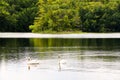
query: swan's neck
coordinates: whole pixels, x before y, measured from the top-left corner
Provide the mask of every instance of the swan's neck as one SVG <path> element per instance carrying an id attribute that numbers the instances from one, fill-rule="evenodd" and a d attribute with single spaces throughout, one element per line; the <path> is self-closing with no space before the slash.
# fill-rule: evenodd
<path id="1" fill-rule="evenodd" d="M 61 66 L 60 59 L 58 65 L 59 71 L 61 71 Z"/>

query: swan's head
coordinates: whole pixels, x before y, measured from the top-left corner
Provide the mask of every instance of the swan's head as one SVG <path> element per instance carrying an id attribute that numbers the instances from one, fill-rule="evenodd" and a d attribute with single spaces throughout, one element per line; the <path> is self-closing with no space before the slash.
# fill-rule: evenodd
<path id="1" fill-rule="evenodd" d="M 29 57 L 25 58 L 28 60 L 26 61 L 31 61 L 31 58 Z"/>

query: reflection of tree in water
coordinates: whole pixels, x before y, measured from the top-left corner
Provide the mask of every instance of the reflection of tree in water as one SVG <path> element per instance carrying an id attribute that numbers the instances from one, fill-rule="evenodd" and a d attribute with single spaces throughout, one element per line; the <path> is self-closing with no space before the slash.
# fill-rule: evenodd
<path id="1" fill-rule="evenodd" d="M 116 50 L 116 48 L 119 49 L 120 41 L 120 39 L 73 39 L 57 38 L 32 38 L 28 39 L 24 38 L 25 39 L 17 38 L 18 39 L 14 38 L 1 38 L 0 41 L 0 47 L 5 47 L 9 48 L 13 47 L 17 48 L 15 47 L 38 47 L 43 48 L 41 47 L 45 48 L 49 48 L 49 50 L 51 46 L 52 47 L 55 49 L 55 47 L 64 47 L 62 48 L 69 47 L 78 47 L 86 49 L 92 49 L 90 48 L 94 49 L 99 48 L 103 50 L 110 50 L 115 48 Z"/>
<path id="2" fill-rule="evenodd" d="M 100 61 L 109 62 L 116 61 L 120 61 L 120 56 L 114 56 L 114 54 L 112 55 L 107 54 L 105 55 L 95 55 L 97 56 L 91 55 L 92 56 L 86 55 L 78 55 L 78 59 L 82 61 L 87 60 L 95 60 L 98 61 L 96 60 Z"/>
<path id="3" fill-rule="evenodd" d="M 111 56 L 108 55 L 104 56 L 94 56 L 90 58 L 96 59 L 100 59 L 104 61 L 116 61 L 120 60 L 120 56 Z"/>
<path id="4" fill-rule="evenodd" d="M 0 41 L 0 58 L 4 57 L 6 60 L 14 59 L 12 60 L 16 59 L 15 60 L 20 58 L 21 57 L 19 53 L 21 53 L 25 51 L 26 46 L 29 46 L 29 39 L 24 39 L 16 38 L 18 39 L 14 38 L 1 38 Z M 23 47 L 25 48 L 22 48 Z"/>
<path id="5" fill-rule="evenodd" d="M 48 57 L 66 52 L 70 53 L 71 50 L 71 52 L 74 51 L 72 52 L 79 51 L 80 51 L 80 53 L 85 50 L 100 50 L 98 51 L 108 50 L 112 51 L 113 50 L 119 50 L 120 46 L 119 47 L 120 43 L 119 44 L 120 40 L 120 39 L 70 39 L 60 38 L 62 39 L 56 38 L 39 38 L 23 39 L 18 38 L 16 39 L 8 38 L 4 39 L 6 38 L 1 38 L 0 41 L 0 53 L 4 53 L 2 55 L 4 54 L 6 58 L 12 59 L 13 58 L 17 58 L 15 57 L 19 58 L 21 57 L 19 53 L 32 53 L 28 55 L 32 56 L 37 55 L 42 58 L 43 56 L 45 59 L 45 56 Z M 39 54 L 34 54 L 37 53 Z M 107 57 L 102 57 L 105 58 Z M 111 59 L 113 59 L 112 57 Z M 99 59 L 99 56 L 98 57 Z"/>
<path id="6" fill-rule="evenodd" d="M 53 38 L 45 39 L 44 38 L 40 39 L 36 38 L 37 39 L 30 39 L 31 44 L 35 47 L 78 47 L 86 49 L 95 49 L 93 50 L 97 49 L 106 50 L 110 50 L 116 48 L 114 49 L 119 49 L 120 42 L 119 44 L 120 39 L 63 39 L 55 38 L 57 39 Z"/>
<path id="7" fill-rule="evenodd" d="M 24 39 L 20 38 L 0 38 L 0 47 L 23 47 L 30 46 L 29 41 L 29 39 L 25 39 L 24 37 Z"/>

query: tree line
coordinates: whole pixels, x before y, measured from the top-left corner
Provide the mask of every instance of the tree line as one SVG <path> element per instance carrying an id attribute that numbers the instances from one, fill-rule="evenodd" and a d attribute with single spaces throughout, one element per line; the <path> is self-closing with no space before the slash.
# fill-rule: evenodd
<path id="1" fill-rule="evenodd" d="M 36 4 L 38 1 L 39 0 L 0 0 L 0 32 L 25 32 L 32 31 L 29 29 L 29 25 L 33 24 L 34 19 L 38 10 L 38 8 Z"/>
<path id="2" fill-rule="evenodd" d="M 0 31 L 5 31 L 22 32 L 26 32 L 30 31 L 35 32 L 50 32 L 54 31 L 58 32 L 67 31 L 74 31 L 93 32 L 119 32 L 120 30 L 120 26 L 119 28 L 120 22 L 120 1 L 118 0 L 0 0 Z"/>

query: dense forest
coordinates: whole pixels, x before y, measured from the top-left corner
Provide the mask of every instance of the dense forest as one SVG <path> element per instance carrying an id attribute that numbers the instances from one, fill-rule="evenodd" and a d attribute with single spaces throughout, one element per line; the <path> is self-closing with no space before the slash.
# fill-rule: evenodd
<path id="1" fill-rule="evenodd" d="M 120 32 L 120 26 L 119 28 L 120 22 L 120 1 L 118 0 L 0 0 L 0 32 L 43 32 L 50 32 L 54 31 L 56 32 L 69 31 L 73 31 L 92 32 Z"/>
<path id="2" fill-rule="evenodd" d="M 0 32 L 26 32 L 30 31 L 29 26 L 30 25 L 33 23 L 35 17 L 37 12 L 38 12 L 38 8 L 36 4 L 37 4 L 38 0 L 0 0 Z"/>

